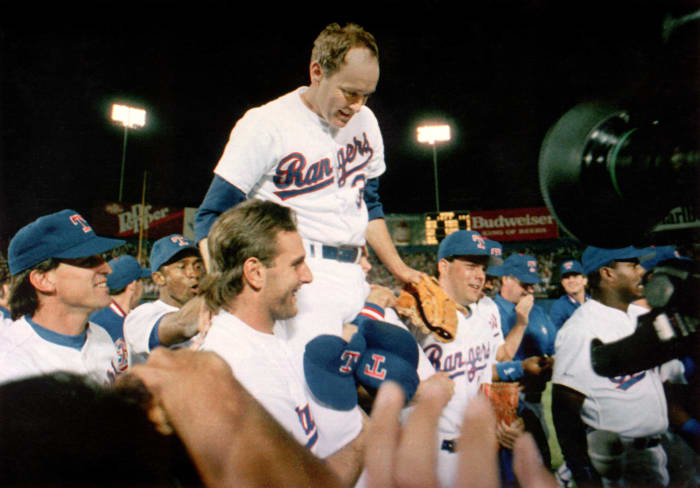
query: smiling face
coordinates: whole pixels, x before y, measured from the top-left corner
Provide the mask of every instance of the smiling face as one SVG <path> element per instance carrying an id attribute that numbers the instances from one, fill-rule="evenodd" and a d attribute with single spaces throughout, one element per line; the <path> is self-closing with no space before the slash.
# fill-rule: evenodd
<path id="1" fill-rule="evenodd" d="M 568 273 L 563 276 L 561 280 L 562 286 L 568 295 L 576 295 L 584 290 L 587 282 L 587 278 L 583 275 L 579 273 Z"/>
<path id="2" fill-rule="evenodd" d="M 50 272 L 54 277 L 55 294 L 63 305 L 73 309 L 82 309 L 88 311 L 94 311 L 108 306 L 111 300 L 107 283 L 107 275 L 111 272 L 111 268 L 100 255 L 76 259 L 62 259 L 57 267 Z"/>
<path id="3" fill-rule="evenodd" d="M 440 260 L 438 264 L 439 274 L 439 282 L 444 291 L 456 302 L 465 307 L 479 300 L 485 280 L 485 269 L 488 260 L 488 256 L 465 256 L 461 257 L 456 257 L 451 260 L 445 259 Z"/>
<path id="4" fill-rule="evenodd" d="M 379 64 L 377 58 L 369 49 L 357 47 L 349 50 L 345 57 L 345 61 L 338 70 L 327 76 L 318 62 L 312 62 L 310 67 L 311 87 L 303 94 L 303 99 L 309 108 L 333 127 L 338 128 L 345 127 L 350 120 L 362 107 L 366 103 L 368 98 L 376 89 L 379 77 Z"/>
<path id="5" fill-rule="evenodd" d="M 300 235 L 296 232 L 282 231 L 277 234 L 276 240 L 278 253 L 270 267 L 265 268 L 265 282 L 262 292 L 264 296 L 264 302 L 271 318 L 273 321 L 287 319 L 295 316 L 298 311 L 296 294 L 303 284 L 312 282 L 312 274 L 305 260 L 305 250 Z"/>

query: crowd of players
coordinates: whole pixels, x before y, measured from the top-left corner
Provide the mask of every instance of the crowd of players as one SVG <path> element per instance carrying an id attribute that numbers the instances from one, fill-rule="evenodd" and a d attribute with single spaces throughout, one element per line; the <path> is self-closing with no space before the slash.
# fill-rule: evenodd
<path id="1" fill-rule="evenodd" d="M 365 104 L 379 80 L 377 48 L 371 35 L 358 26 L 329 25 L 315 42 L 309 71 L 311 83 L 245 115 L 235 126 L 196 218 L 196 243 L 174 233 L 153 243 L 146 268 L 130 255 L 116 252 L 125 242 L 96 235 L 84 217 L 70 208 L 46 215 L 22 227 L 10 241 L 2 291 L 3 323 L 0 332 L 0 485 L 350 486 L 524 486 L 694 486 L 699 430 L 694 399 L 682 387 L 695 383 L 693 358 L 679 358 L 658 367 L 611 379 L 594 374 L 589 351 L 591 340 L 614 341 L 633 333 L 638 319 L 650 310 L 644 299 L 644 280 L 661 261 L 685 258 L 671 247 L 604 249 L 586 245 L 578 259 L 564 259 L 556 272 L 566 293 L 547 311 L 534 302 L 536 286 L 541 284 L 542 261 L 528 253 L 503 254 L 503 246 L 472 231 L 456 231 L 441 241 L 433 256 L 408 259 L 399 253 L 389 237 L 378 192 L 378 178 L 384 172 L 383 145 L 376 120 Z M 456 305 L 456 330 L 417 326 L 404 316 L 397 288 L 372 281 L 379 262 L 401 286 L 433 280 Z M 565 461 L 554 474 L 549 444 L 556 438 Z M 496 386 L 517 401 L 517 410 L 503 413 Z M 157 287 L 157 299 L 142 302 L 144 278 Z M 543 396 L 552 383 L 552 409 L 548 413 Z M 553 415 L 555 432 L 550 429 L 545 414 Z M 373 267 L 367 243 L 377 260 Z"/>

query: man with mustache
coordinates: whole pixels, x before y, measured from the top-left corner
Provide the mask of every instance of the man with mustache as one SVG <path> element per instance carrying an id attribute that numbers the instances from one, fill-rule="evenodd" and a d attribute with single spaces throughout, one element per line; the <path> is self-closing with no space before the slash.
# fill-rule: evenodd
<path id="1" fill-rule="evenodd" d="M 110 301 L 107 279 L 111 269 L 101 254 L 121 245 L 124 241 L 97 236 L 86 220 L 76 210 L 67 209 L 39 218 L 19 230 L 11 240 L 8 251 L 8 258 L 12 281 L 9 304 L 14 322 L 6 327 L 0 351 L 0 383 L 34 375 L 65 371 L 84 375 L 101 384 L 110 384 L 118 373 L 116 366 L 119 362 L 116 349 L 107 331 L 96 324 L 89 322 L 90 314 L 108 305 Z"/>
<path id="2" fill-rule="evenodd" d="M 159 289 L 159 300 L 139 305 L 128 314 L 124 322 L 124 335 L 129 356 L 129 366 L 136 364 L 143 363 L 152 350 L 159 346 L 168 347 L 188 343 L 199 331 L 198 319 L 201 301 L 195 298 L 199 290 L 199 282 L 204 272 L 204 268 L 199 250 L 193 243 L 179 234 L 173 234 L 155 241 L 150 257 L 152 280 Z"/>

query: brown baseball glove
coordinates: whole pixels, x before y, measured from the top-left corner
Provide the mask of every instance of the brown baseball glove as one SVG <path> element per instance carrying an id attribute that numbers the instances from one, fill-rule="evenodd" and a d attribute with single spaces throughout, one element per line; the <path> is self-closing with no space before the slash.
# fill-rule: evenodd
<path id="1" fill-rule="evenodd" d="M 456 335 L 458 322 L 457 315 L 458 310 L 465 311 L 464 307 L 457 304 L 444 292 L 435 278 L 423 275 L 420 282 L 416 284 L 406 283 L 401 291 L 395 305 L 395 309 L 399 315 L 409 320 L 412 326 L 418 328 L 427 334 L 431 334 L 441 342 L 451 342 Z"/>

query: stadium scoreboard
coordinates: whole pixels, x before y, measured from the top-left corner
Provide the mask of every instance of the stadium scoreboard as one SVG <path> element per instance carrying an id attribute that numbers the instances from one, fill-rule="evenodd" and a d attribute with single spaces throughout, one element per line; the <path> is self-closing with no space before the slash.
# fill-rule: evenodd
<path id="1" fill-rule="evenodd" d="M 458 230 L 471 230 L 471 219 L 468 211 L 445 211 L 443 212 L 433 212 L 425 214 L 425 233 L 427 245 L 436 245 L 449 234 Z"/>

